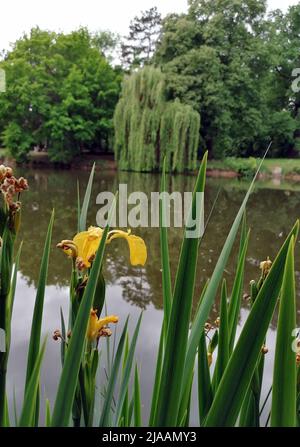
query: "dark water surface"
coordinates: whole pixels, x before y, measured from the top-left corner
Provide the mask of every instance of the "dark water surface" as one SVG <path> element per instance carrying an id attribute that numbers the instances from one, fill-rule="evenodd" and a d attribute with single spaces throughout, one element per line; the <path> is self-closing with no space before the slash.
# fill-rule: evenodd
<path id="1" fill-rule="evenodd" d="M 51 210 L 55 207 L 55 221 L 43 321 L 43 334 L 48 334 L 47 348 L 42 373 L 42 394 L 53 402 L 60 372 L 60 343 L 53 341 L 51 335 L 60 325 L 60 308 L 62 308 L 66 319 L 68 314 L 68 287 L 70 275 L 70 262 L 62 252 L 55 248 L 56 243 L 64 239 L 71 239 L 76 231 L 77 213 L 76 209 L 77 193 L 77 177 L 80 182 L 82 196 L 88 179 L 88 173 L 80 171 L 20 170 L 20 174 L 27 176 L 31 190 L 23 195 L 22 227 L 19 240 L 24 240 L 13 315 L 12 340 L 8 377 L 9 402 L 11 409 L 14 395 L 18 408 L 22 400 L 28 343 L 38 275 L 44 241 Z M 133 328 L 141 311 L 145 311 L 137 347 L 137 361 L 141 371 L 142 396 L 145 422 L 148 411 L 155 368 L 155 362 L 162 317 L 162 291 L 159 238 L 159 230 L 155 228 L 138 229 L 132 232 L 143 237 L 148 249 L 148 259 L 144 268 L 130 267 L 127 243 L 123 240 L 116 240 L 108 246 L 105 267 L 105 276 L 107 283 L 107 300 L 108 312 L 119 315 L 118 334 L 128 314 Z M 245 293 L 249 291 L 249 281 L 259 276 L 259 262 L 269 256 L 272 260 L 288 232 L 300 214 L 300 185 L 258 182 L 249 202 L 247 218 L 251 231 L 250 241 L 246 264 Z M 245 194 L 249 181 L 208 179 L 205 197 L 205 214 L 208 215 L 219 189 L 220 195 L 201 246 L 197 274 L 196 293 L 198 297 L 204 284 L 211 274 L 232 223 Z M 128 184 L 128 192 L 142 191 L 149 195 L 151 191 L 159 191 L 159 176 L 148 174 L 97 172 L 95 179 L 88 219 L 88 225 L 96 225 L 96 214 L 99 208 L 96 204 L 96 195 L 102 191 L 116 191 L 120 182 Z M 265 394 L 272 379 L 272 360 L 274 351 L 276 318 L 275 314 L 270 328 L 267 343 L 270 352 L 266 356 L 266 377 L 264 387 Z M 170 254 L 172 274 L 174 279 L 180 248 L 182 229 L 171 228 L 169 232 Z M 195 176 L 175 176 L 168 179 L 169 191 L 192 191 Z M 238 244 L 237 243 L 225 273 L 230 291 L 234 276 Z M 299 305 L 299 242 L 298 245 L 296 264 L 297 297 Z M 244 299 L 240 319 L 244 321 L 248 312 L 248 304 Z M 218 317 L 218 301 L 212 310 L 211 319 Z M 100 373 L 104 376 L 105 356 L 104 354 Z M 198 424 L 195 410 L 190 423 Z M 194 309 L 198 303 L 195 298 Z"/>

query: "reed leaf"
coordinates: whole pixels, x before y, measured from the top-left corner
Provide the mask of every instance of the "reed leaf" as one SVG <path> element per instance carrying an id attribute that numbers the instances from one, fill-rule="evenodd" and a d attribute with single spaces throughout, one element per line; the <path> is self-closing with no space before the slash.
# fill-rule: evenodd
<path id="1" fill-rule="evenodd" d="M 23 243 L 24 242 L 21 242 L 18 250 L 17 253 L 13 270 L 12 274 L 12 278 L 10 291 L 8 296 L 7 307 L 8 317 L 8 321 L 11 321 L 13 308 L 14 301 L 17 282 L 17 276 L 19 269 L 20 259 Z"/>
<path id="2" fill-rule="evenodd" d="M 167 211 L 164 194 L 159 202 L 160 230 L 160 248 L 161 252 L 162 274 L 162 285 L 163 297 L 164 315 L 165 323 L 164 328 L 165 336 L 167 332 L 167 328 L 170 316 L 172 300 L 172 291 L 171 278 L 169 257 L 168 236 L 168 230 L 166 225 L 164 225 L 166 221 L 166 213 Z M 166 192 L 166 160 L 164 159 L 162 175 L 161 180 L 161 193 Z"/>
<path id="3" fill-rule="evenodd" d="M 238 260 L 237 270 L 235 276 L 231 297 L 229 304 L 228 315 L 229 344 L 230 353 L 232 351 L 235 340 L 236 332 L 240 310 L 244 279 L 245 262 L 249 240 L 250 230 L 249 230 L 245 237 L 241 236 L 241 245 Z M 243 228 L 245 225 L 243 222 L 242 229 L 242 236 L 244 231 Z"/>
<path id="4" fill-rule="evenodd" d="M 21 414 L 19 421 L 19 427 L 28 427 L 33 426 L 33 422 L 35 417 L 36 409 L 37 394 L 39 388 L 40 372 L 41 366 L 46 346 L 46 338 L 43 343 L 39 353 L 36 359 L 33 370 L 30 377 L 26 390 L 25 398 L 24 399 Z"/>
<path id="5" fill-rule="evenodd" d="M 134 357 L 137 340 L 141 323 L 142 317 L 142 313 L 141 313 L 133 335 L 132 339 L 124 367 L 123 377 L 121 382 L 115 417 L 115 423 L 117 424 L 118 419 L 120 415 L 125 398 L 126 394 L 128 390 L 128 386 L 133 363 L 134 361 Z"/>
<path id="6" fill-rule="evenodd" d="M 203 423 L 210 407 L 213 399 L 213 393 L 208 362 L 207 350 L 205 333 L 203 328 L 201 337 L 200 337 L 198 353 L 198 405 L 200 426 Z"/>
<path id="7" fill-rule="evenodd" d="M 105 427 L 109 426 L 110 416 L 113 399 L 113 395 L 121 363 L 124 348 L 125 344 L 128 324 L 128 318 L 127 318 L 119 341 L 115 357 L 113 363 L 105 395 L 105 398 L 101 414 L 99 425 L 101 427 Z"/>
<path id="8" fill-rule="evenodd" d="M 94 176 L 95 170 L 95 163 L 94 163 L 90 173 L 89 180 L 87 185 L 83 202 L 80 213 L 79 224 L 79 229 L 78 227 L 79 232 L 84 231 L 86 230 L 86 226 L 87 216 L 88 209 L 91 195 Z M 79 197 L 79 191 L 78 194 L 78 200 L 80 200 Z"/>
<path id="9" fill-rule="evenodd" d="M 161 377 L 155 424 L 158 426 L 176 426 L 180 402 L 178 398 L 178 391 L 182 388 L 183 366 L 185 357 L 190 321 L 198 252 L 200 237 L 190 238 L 185 235 L 182 246 L 177 273 L 168 328 L 162 369 L 163 373 Z M 207 152 L 203 158 L 200 168 L 194 192 L 190 216 L 196 216 L 197 192 L 204 192 L 205 179 L 206 175 Z"/>
<path id="10" fill-rule="evenodd" d="M 52 235 L 54 216 L 54 211 L 53 209 L 48 227 L 41 264 L 38 282 L 33 316 L 31 330 L 29 347 L 27 361 L 27 366 L 24 396 L 26 395 L 28 385 L 36 362 L 39 354 L 40 348 L 41 331 L 43 314 L 44 301 L 47 278 Z"/>
<path id="11" fill-rule="evenodd" d="M 205 423 L 206 426 L 234 426 L 258 361 L 259 356 L 277 301 L 281 288 L 285 263 L 290 241 L 294 235 L 295 239 L 297 237 L 299 226 L 298 220 L 284 243 L 274 262 L 270 271 L 259 292 L 244 326 L 236 346 L 232 354 L 224 374 L 218 388 L 213 402 Z"/>
<path id="12" fill-rule="evenodd" d="M 56 397 L 52 418 L 52 426 L 68 426 L 73 402 L 75 394 L 82 356 L 85 344 L 86 333 L 95 292 L 99 274 L 102 266 L 104 255 L 106 241 L 110 222 L 115 209 L 116 197 L 109 213 L 108 224 L 104 230 L 101 240 L 90 274 L 80 305 L 67 350 Z"/>
<path id="13" fill-rule="evenodd" d="M 137 365 L 136 365 L 135 369 L 134 384 L 134 426 L 137 427 L 141 427 L 142 425 L 141 404 L 141 397 L 140 384 L 139 373 Z"/>
<path id="14" fill-rule="evenodd" d="M 188 381 L 194 366 L 197 350 L 204 325 L 208 318 L 210 311 L 215 299 L 222 277 L 236 238 L 246 207 L 249 198 L 254 186 L 255 181 L 260 170 L 262 164 L 271 144 L 268 147 L 266 152 L 251 183 L 239 210 L 233 223 L 219 257 L 211 278 L 201 302 L 200 307 L 191 330 L 188 343 L 183 378 L 183 384 Z"/>
<path id="15" fill-rule="evenodd" d="M 213 386 L 216 390 L 219 384 L 227 365 L 229 358 L 229 341 L 228 322 L 227 301 L 226 282 L 224 278 L 222 286 L 221 299 L 220 324 L 218 342 L 218 352 L 213 381 Z"/>
<path id="16" fill-rule="evenodd" d="M 160 337 L 159 344 L 158 352 L 157 353 L 156 366 L 154 382 L 152 392 L 152 396 L 150 413 L 149 424 L 150 427 L 154 426 L 155 422 L 156 412 L 159 393 L 160 383 L 162 371 L 162 367 L 164 352 L 164 326 L 165 322 L 163 320 Z"/>
<path id="17" fill-rule="evenodd" d="M 46 427 L 50 427 L 51 425 L 51 412 L 50 403 L 49 399 L 46 399 L 45 404 L 45 425 Z"/>

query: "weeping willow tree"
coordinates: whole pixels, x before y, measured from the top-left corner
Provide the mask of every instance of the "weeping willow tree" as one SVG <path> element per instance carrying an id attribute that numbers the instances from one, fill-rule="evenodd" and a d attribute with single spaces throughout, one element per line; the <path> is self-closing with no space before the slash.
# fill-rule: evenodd
<path id="1" fill-rule="evenodd" d="M 166 158 L 167 170 L 175 172 L 182 172 L 186 170 L 191 170 L 196 168 L 199 138 L 200 116 L 191 106 L 181 104 L 179 100 L 171 101 L 166 101 L 164 76 L 160 69 L 148 66 L 139 71 L 132 74 L 124 82 L 121 97 L 117 105 L 114 117 L 115 139 L 115 155 L 120 170 L 147 171 L 160 170 L 164 158 Z"/>

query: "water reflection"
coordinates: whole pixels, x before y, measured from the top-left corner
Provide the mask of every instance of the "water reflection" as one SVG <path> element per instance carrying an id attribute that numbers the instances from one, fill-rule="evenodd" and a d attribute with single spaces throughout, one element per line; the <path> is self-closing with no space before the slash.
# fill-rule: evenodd
<path id="1" fill-rule="evenodd" d="M 77 194 L 76 180 L 80 181 L 82 196 L 88 179 L 88 173 L 79 171 L 55 171 L 39 170 L 29 171 L 20 170 L 20 174 L 28 178 L 31 190 L 23 196 L 22 228 L 18 241 L 24 240 L 13 320 L 13 341 L 9 365 L 9 400 L 11 406 L 14 388 L 17 403 L 21 402 L 28 341 L 38 275 L 43 246 L 51 211 L 55 207 L 55 221 L 44 311 L 43 332 L 49 334 L 60 325 L 59 314 L 61 306 L 66 316 L 68 311 L 68 286 L 70 274 L 70 262 L 55 246 L 58 241 L 71 238 L 76 230 L 77 215 L 76 208 Z M 108 285 L 109 311 L 120 315 L 123 320 L 131 313 L 131 325 L 135 323 L 141 310 L 145 310 L 137 351 L 138 362 L 142 369 L 142 392 L 145 405 L 143 414 L 147 413 L 154 371 L 153 371 L 162 315 L 162 292 L 159 238 L 159 229 L 135 229 L 135 233 L 143 237 L 148 247 L 148 259 L 144 268 L 131 267 L 129 261 L 129 252 L 126 241 L 118 240 L 108 246 L 105 267 L 105 275 Z M 274 190 L 274 184 L 257 184 L 249 202 L 247 217 L 251 232 L 245 275 L 245 293 L 251 279 L 259 277 L 259 262 L 269 256 L 272 260 L 294 222 L 300 215 L 300 185 L 280 185 Z M 208 179 L 205 197 L 205 214 L 209 213 L 219 189 L 221 190 L 218 201 L 200 249 L 200 255 L 197 271 L 195 307 L 203 285 L 210 276 L 230 228 L 247 189 L 248 182 Z M 103 172 L 97 172 L 94 185 L 88 219 L 89 224 L 94 225 L 99 206 L 95 204 L 97 194 L 102 191 L 116 191 L 120 182 L 128 184 L 128 192 L 142 191 L 149 195 L 151 191 L 159 191 L 159 176 L 146 174 Z M 42 378 L 43 394 L 53 401 L 60 370 L 59 346 L 49 338 Z M 169 233 L 170 256 L 172 276 L 174 281 L 183 230 L 171 228 Z M 195 180 L 192 176 L 168 177 L 169 190 L 191 191 Z M 236 244 L 227 266 L 225 275 L 230 289 L 233 282 L 238 244 Z M 270 382 L 272 350 L 274 346 L 274 334 L 271 329 L 269 342 L 270 358 L 265 361 L 269 372 L 266 383 Z M 248 303 L 244 300 L 240 319 L 246 319 Z M 296 254 L 297 286 L 299 285 L 299 254 L 297 249 Z M 218 301 L 214 306 L 211 317 L 215 319 L 218 314 Z M 272 323 L 273 329 L 277 318 L 275 313 Z M 299 287 L 297 287 L 298 300 L 300 305 Z"/>

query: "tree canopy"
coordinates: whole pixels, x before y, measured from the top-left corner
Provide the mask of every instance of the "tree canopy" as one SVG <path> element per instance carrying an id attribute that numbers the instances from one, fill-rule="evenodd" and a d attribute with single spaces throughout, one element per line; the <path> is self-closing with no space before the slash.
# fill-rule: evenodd
<path id="1" fill-rule="evenodd" d="M 295 96 L 292 91 L 292 69 L 299 66 L 300 5 L 290 8 L 287 14 L 277 11 L 266 17 L 266 0 L 190 0 L 187 14 L 171 14 L 164 20 L 159 44 L 155 56 L 155 61 L 166 75 L 168 98 L 179 98 L 199 112 L 201 117 L 201 138 L 200 143 L 203 149 L 209 149 L 210 156 L 219 157 L 230 155 L 262 155 L 268 141 L 273 140 L 273 155 L 293 154 L 296 147 L 297 128 L 299 117 L 295 110 Z"/>
<path id="2" fill-rule="evenodd" d="M 154 54 L 159 36 L 161 27 L 161 16 L 156 7 L 154 7 L 143 12 L 132 20 L 129 27 L 129 34 L 123 40 L 121 47 L 121 57 L 124 67 L 127 69 L 143 66 L 150 63 Z"/>
<path id="3" fill-rule="evenodd" d="M 0 95 L 0 125 L 2 146 L 9 148 L 13 156 L 20 161 L 26 159 L 28 152 L 34 148 L 47 149 L 52 161 L 67 162 L 84 150 L 104 150 L 109 147 L 112 134 L 113 125 L 112 121 L 114 109 L 119 95 L 121 79 L 119 71 L 112 68 L 104 56 L 104 51 L 113 43 L 102 35 L 93 36 L 84 28 L 66 35 L 45 31 L 36 28 L 16 42 L 11 51 L 7 53 L 0 65 L 6 71 L 7 91 Z M 101 44 L 105 44 L 102 52 Z"/>

